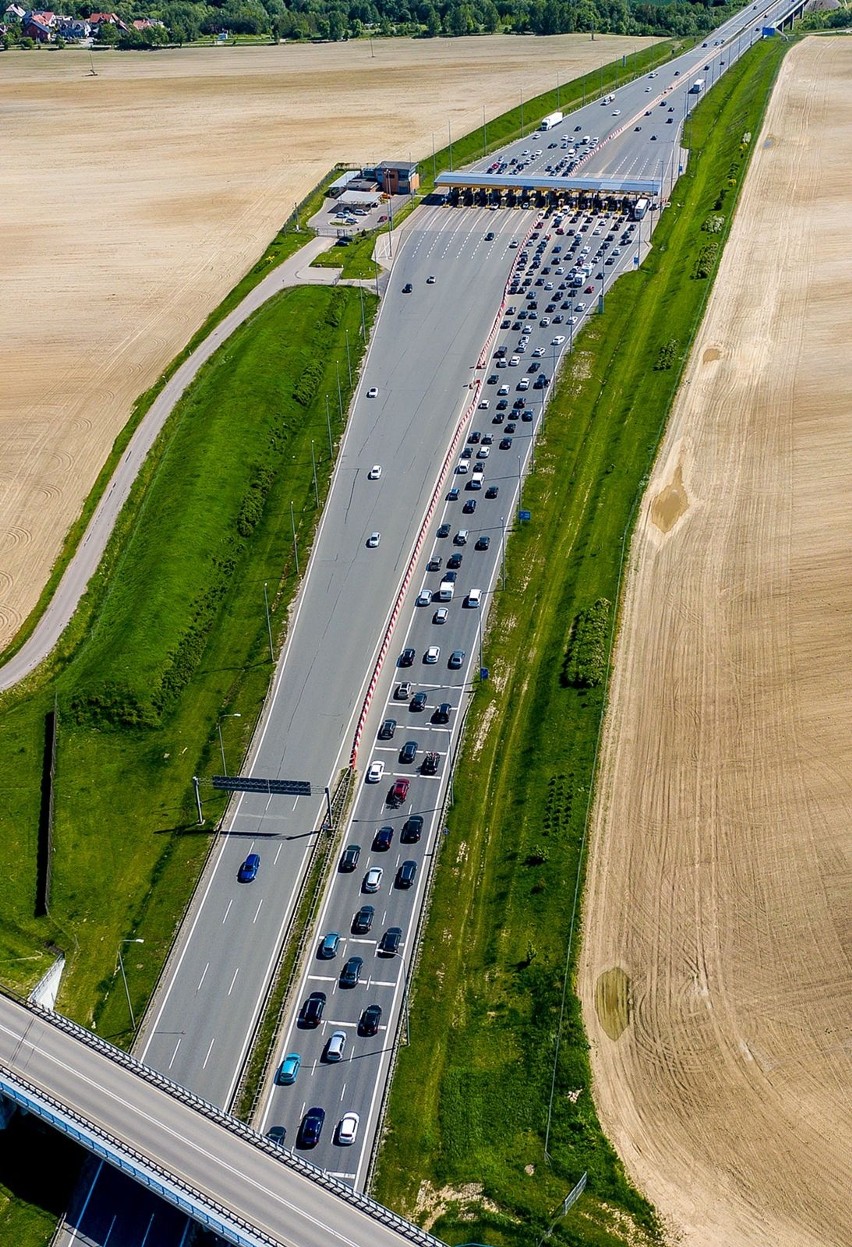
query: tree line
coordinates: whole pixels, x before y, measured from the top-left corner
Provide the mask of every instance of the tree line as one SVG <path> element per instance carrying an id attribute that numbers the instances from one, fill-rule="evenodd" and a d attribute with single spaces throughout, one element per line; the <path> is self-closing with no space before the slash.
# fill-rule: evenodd
<path id="1" fill-rule="evenodd" d="M 540 35 L 576 32 L 629 35 L 685 36 L 706 34 L 742 5 L 704 0 L 671 0 L 667 3 L 655 3 L 651 0 L 409 0 L 209 0 L 200 3 L 193 0 L 128 0 L 114 10 L 126 24 L 143 17 L 160 19 L 165 27 L 141 31 L 102 27 L 98 39 L 125 48 L 145 48 L 167 43 L 187 44 L 207 36 L 265 36 L 273 40 L 345 40 L 368 36 L 456 37 L 470 34 L 503 32 Z M 96 9 L 88 0 L 66 0 L 62 10 L 72 16 L 85 17 Z M 16 41 L 13 27 L 7 38 Z"/>

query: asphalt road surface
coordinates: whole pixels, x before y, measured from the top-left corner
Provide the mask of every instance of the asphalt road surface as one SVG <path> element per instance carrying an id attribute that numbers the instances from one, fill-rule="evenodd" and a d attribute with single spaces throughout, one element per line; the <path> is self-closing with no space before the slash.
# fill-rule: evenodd
<path id="1" fill-rule="evenodd" d="M 212 1207 L 218 1206 L 285 1247 L 399 1247 L 410 1240 L 347 1199 L 318 1185 L 310 1176 L 282 1162 L 274 1150 L 263 1147 L 189 1105 L 12 1000 L 0 996 L 0 1064 L 11 1085 L 24 1079 L 30 1101 L 53 1111 L 40 1097 L 57 1100 L 95 1131 L 99 1141 L 119 1150 L 136 1167 L 148 1161 L 181 1184 L 178 1189 L 196 1192 Z M 142 1213 L 138 1229 L 141 1236 L 150 1220 Z"/>

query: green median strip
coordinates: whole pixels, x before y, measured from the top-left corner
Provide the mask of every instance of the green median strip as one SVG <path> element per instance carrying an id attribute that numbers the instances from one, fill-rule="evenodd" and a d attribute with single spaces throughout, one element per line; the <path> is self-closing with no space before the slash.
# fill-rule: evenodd
<path id="1" fill-rule="evenodd" d="M 631 1186 L 597 1119 L 580 1005 L 572 990 L 578 939 L 569 944 L 607 685 L 609 654 L 624 558 L 637 508 L 722 251 L 707 257 L 708 229 L 723 244 L 784 45 L 769 41 L 755 47 L 697 107 L 688 128 L 689 165 L 654 235 L 654 248 L 640 270 L 621 279 L 580 339 L 556 386 L 522 502 L 533 518 L 512 535 L 507 553 L 505 589 L 498 588 L 483 650 L 491 678 L 477 690 L 468 726 L 411 1004 L 411 1044 L 400 1051 L 373 1192 L 380 1200 L 426 1224 L 449 1243 L 486 1243 L 493 1247 L 526 1247 L 541 1240 L 568 1191 L 587 1172 L 587 1191 L 553 1230 L 552 1243 L 623 1247 L 660 1242 L 661 1231 L 651 1207 Z"/>

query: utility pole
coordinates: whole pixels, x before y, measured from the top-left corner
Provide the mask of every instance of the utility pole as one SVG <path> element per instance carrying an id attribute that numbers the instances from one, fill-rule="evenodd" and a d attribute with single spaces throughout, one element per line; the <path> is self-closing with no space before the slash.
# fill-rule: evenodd
<path id="1" fill-rule="evenodd" d="M 223 776 L 227 777 L 228 774 L 225 755 L 221 725 L 222 719 L 233 717 L 241 717 L 241 713 L 233 713 L 220 716 L 217 720 L 217 728 L 220 746 Z"/>
<path id="2" fill-rule="evenodd" d="M 264 595 L 266 619 L 270 655 L 270 659 L 274 666 L 274 651 L 271 624 L 268 595 L 268 589 L 267 582 L 264 582 Z"/>
<path id="3" fill-rule="evenodd" d="M 135 1033 L 136 1025 L 134 1013 L 132 1005 L 125 971 L 122 954 L 122 949 L 125 944 L 144 944 L 144 939 L 140 938 L 122 940 L 119 945 L 118 956 L 119 966 L 125 991 L 128 1008 L 131 1020 L 132 1031 Z"/>
<path id="4" fill-rule="evenodd" d="M 330 459 L 333 459 L 333 443 L 330 419 L 329 396 L 330 395 L 326 394 L 326 407 L 327 425 Z"/>
<path id="5" fill-rule="evenodd" d="M 505 590 L 505 559 L 506 537 L 506 526 L 505 517 L 501 517 L 501 530 L 502 534 L 501 555 L 501 571 L 502 589 Z"/>
<path id="6" fill-rule="evenodd" d="M 198 826 L 204 826 L 204 820 L 200 795 L 200 786 L 198 776 L 192 776 L 196 803 L 198 819 Z"/>
<path id="7" fill-rule="evenodd" d="M 319 507 L 318 485 L 316 469 L 315 450 L 315 446 L 314 439 L 311 439 L 311 452 L 313 476 L 313 483 L 315 495 L 315 504 L 318 509 Z"/>
<path id="8" fill-rule="evenodd" d="M 339 405 L 339 415 L 342 424 L 344 417 L 342 399 L 342 392 L 340 378 L 339 362 L 337 360 L 336 362 L 337 385 Z"/>
<path id="9" fill-rule="evenodd" d="M 345 337 L 347 360 L 349 383 L 350 389 L 352 386 L 352 374 L 351 359 L 348 328 L 345 328 Z"/>
<path id="10" fill-rule="evenodd" d="M 361 335 L 363 340 L 366 340 L 365 318 L 364 299 L 363 286 L 359 285 L 360 306 L 361 318 Z"/>
<path id="11" fill-rule="evenodd" d="M 296 527 L 294 517 L 294 505 L 291 500 L 290 507 L 291 524 L 293 543 L 296 575 L 299 576 L 300 572 L 298 556 Z"/>

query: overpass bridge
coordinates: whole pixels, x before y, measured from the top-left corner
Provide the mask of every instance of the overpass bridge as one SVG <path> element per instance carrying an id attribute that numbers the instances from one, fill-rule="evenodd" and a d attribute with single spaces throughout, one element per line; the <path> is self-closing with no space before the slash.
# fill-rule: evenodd
<path id="1" fill-rule="evenodd" d="M 91 1032 L 40 1007 L 0 996 L 0 1095 L 38 1116 L 236 1247 L 360 1247 L 443 1247 L 440 1241 L 368 1197 L 357 1193 L 292 1151 L 278 1147 L 240 1121 L 195 1096 Z"/>

